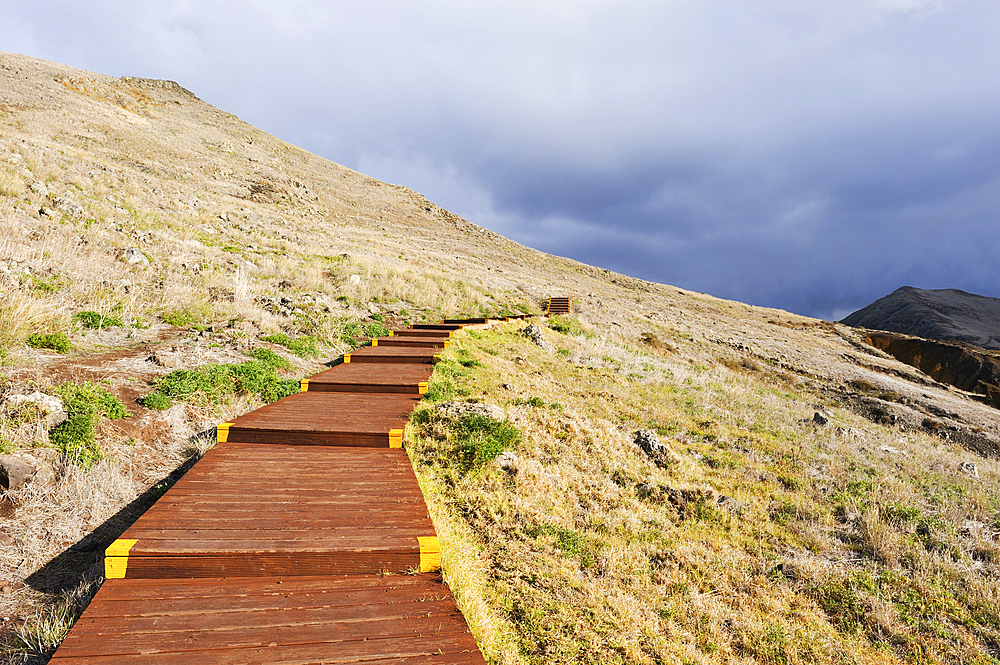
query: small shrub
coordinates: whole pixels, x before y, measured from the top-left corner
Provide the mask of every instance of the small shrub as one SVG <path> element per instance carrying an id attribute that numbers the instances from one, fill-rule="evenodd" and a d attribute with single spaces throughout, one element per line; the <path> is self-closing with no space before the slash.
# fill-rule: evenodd
<path id="1" fill-rule="evenodd" d="M 356 322 L 352 322 L 345 325 L 341 334 L 340 338 L 343 343 L 350 345 L 356 345 L 367 339 L 370 339 L 387 336 L 390 331 L 380 322 L 377 321 L 372 323 Z"/>
<path id="2" fill-rule="evenodd" d="M 183 327 L 195 322 L 200 318 L 197 314 L 190 310 L 186 309 L 174 310 L 162 313 L 159 317 L 164 323 L 178 327 Z"/>
<path id="3" fill-rule="evenodd" d="M 162 411 L 170 408 L 173 404 L 172 400 L 161 392 L 157 391 L 141 397 L 137 400 L 139 404 L 147 408 Z"/>
<path id="4" fill-rule="evenodd" d="M 519 406 L 525 405 L 540 408 L 545 406 L 545 401 L 536 396 L 528 399 L 517 398 L 513 402 L 514 405 Z"/>
<path id="5" fill-rule="evenodd" d="M 516 448 L 521 443 L 521 433 L 509 420 L 499 421 L 480 415 L 471 415 L 449 424 L 449 430 L 452 436 L 452 442 L 460 458 L 461 465 L 467 470 L 481 467 L 491 462 L 502 452 Z"/>
<path id="6" fill-rule="evenodd" d="M 67 336 L 63 333 L 56 333 L 45 334 L 39 333 L 32 334 L 28 336 L 26 341 L 27 345 L 33 348 L 54 350 L 60 353 L 68 353 L 71 348 L 71 344 Z"/>
<path id="7" fill-rule="evenodd" d="M 61 397 L 68 417 L 66 421 L 54 428 L 50 434 L 50 442 L 68 457 L 82 466 L 88 467 L 101 458 L 101 452 L 95 440 L 95 426 L 99 418 L 117 419 L 124 418 L 130 415 L 120 400 L 101 387 L 89 382 L 78 383 L 68 382 L 54 389 L 55 394 Z"/>
<path id="8" fill-rule="evenodd" d="M 68 278 L 58 274 L 54 274 L 47 278 L 43 278 L 38 276 L 33 275 L 29 276 L 31 282 L 31 286 L 34 291 L 38 293 L 53 293 L 69 286 L 70 282 Z"/>
<path id="9" fill-rule="evenodd" d="M 249 356 L 255 359 L 270 368 L 291 371 L 294 367 L 291 362 L 281 356 L 270 349 L 261 347 L 250 352 Z"/>
<path id="10" fill-rule="evenodd" d="M 850 386 L 859 392 L 866 393 L 870 393 L 877 390 L 876 386 L 864 379 L 856 379 L 848 382 Z"/>
<path id="11" fill-rule="evenodd" d="M 293 339 L 285 333 L 280 333 L 260 338 L 264 341 L 284 346 L 297 356 L 302 357 L 315 357 L 320 355 L 319 351 L 316 344 L 317 340 L 310 336 L 302 336 Z"/>
<path id="12" fill-rule="evenodd" d="M 73 315 L 73 320 L 81 324 L 82 327 L 90 329 L 101 329 L 111 327 L 124 327 L 122 320 L 112 315 L 103 315 L 94 311 L 81 311 Z"/>
<path id="13" fill-rule="evenodd" d="M 578 320 L 574 317 L 569 315 L 554 316 L 549 318 L 547 323 L 550 328 L 560 333 L 575 336 L 583 335 L 584 331 Z"/>
<path id="14" fill-rule="evenodd" d="M 536 538 L 543 536 L 555 536 L 555 547 L 567 556 L 579 560 L 582 568 L 589 569 L 596 563 L 595 554 L 593 546 L 584 535 L 575 530 L 555 525 L 548 524 L 530 528 L 526 531 L 531 537 Z"/>
<path id="15" fill-rule="evenodd" d="M 158 392 L 169 398 L 176 399 L 201 401 L 209 403 L 219 403 L 225 398 L 237 394 L 256 395 L 266 402 L 271 402 L 299 391 L 299 382 L 295 380 L 283 379 L 275 373 L 275 368 L 257 360 L 238 364 L 211 364 L 202 366 L 192 370 L 175 370 L 157 380 L 154 385 Z"/>

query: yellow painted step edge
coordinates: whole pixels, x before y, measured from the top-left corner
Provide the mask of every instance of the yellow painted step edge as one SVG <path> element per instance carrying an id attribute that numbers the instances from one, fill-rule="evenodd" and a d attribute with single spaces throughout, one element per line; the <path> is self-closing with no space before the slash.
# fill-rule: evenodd
<path id="1" fill-rule="evenodd" d="M 129 550 L 139 541 L 132 539 L 118 539 L 107 548 L 105 554 L 105 579 L 124 579 L 126 574 Z"/>
<path id="2" fill-rule="evenodd" d="M 373 348 L 378 346 L 378 340 L 377 338 L 374 338 L 371 340 Z"/>
<path id="3" fill-rule="evenodd" d="M 422 395 L 426 394 L 428 387 L 428 382 L 418 382 L 418 394 Z"/>
<path id="4" fill-rule="evenodd" d="M 441 564 L 440 543 L 436 536 L 417 538 L 420 550 L 420 572 L 434 572 L 440 570 Z"/>
<path id="5" fill-rule="evenodd" d="M 442 359 L 441 355 L 440 355 L 435 354 L 432 358 L 432 364 L 435 364 L 441 361 Z"/>
<path id="6" fill-rule="evenodd" d="M 223 443 L 227 442 L 230 428 L 233 423 L 231 422 L 227 422 L 217 425 L 217 443 Z"/>
<path id="7" fill-rule="evenodd" d="M 344 354 L 343 359 L 344 357 L 344 363 L 347 364 L 351 362 L 351 354 L 347 353 L 349 354 Z"/>
<path id="8" fill-rule="evenodd" d="M 388 332 L 388 336 L 394 336 L 394 332 L 396 331 L 390 330 Z"/>
<path id="9" fill-rule="evenodd" d="M 404 430 L 400 429 L 391 429 L 388 434 L 389 440 L 389 448 L 402 448 L 402 442 Z"/>
<path id="10" fill-rule="evenodd" d="M 446 339 L 447 340 L 443 340 L 443 344 L 444 348 L 448 348 L 450 344 L 450 341 Z"/>
<path id="11" fill-rule="evenodd" d="M 309 379 L 302 379 L 300 382 L 300 392 L 308 392 L 309 383 Z"/>

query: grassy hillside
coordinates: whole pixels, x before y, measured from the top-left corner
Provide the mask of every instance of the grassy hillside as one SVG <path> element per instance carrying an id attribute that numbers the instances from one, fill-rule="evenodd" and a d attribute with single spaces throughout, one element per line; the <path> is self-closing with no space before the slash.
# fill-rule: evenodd
<path id="1" fill-rule="evenodd" d="M 429 397 L 408 428 L 408 446 L 442 540 L 445 574 L 492 662 L 989 663 L 999 657 L 997 412 L 872 348 L 851 328 L 641 281 L 531 250 L 450 214 L 405 187 L 381 183 L 282 142 L 205 103 L 174 83 L 102 76 L 19 56 L 1 54 L 0 76 L 0 452 L 30 458 L 49 470 L 0 500 L 0 624 L 8 660 L 43 662 L 93 590 L 104 541 L 152 502 L 211 442 L 213 425 L 275 399 L 329 358 L 389 328 L 447 316 L 537 312 L 548 295 L 572 295 L 575 315 L 541 322 L 545 344 L 537 346 L 512 325 L 463 334 L 437 370 Z M 38 391 L 63 398 L 71 419 L 50 431 L 43 410 L 16 404 L 12 396 Z M 504 410 L 503 420 L 444 418 L 433 404 L 455 400 L 486 402 Z"/>

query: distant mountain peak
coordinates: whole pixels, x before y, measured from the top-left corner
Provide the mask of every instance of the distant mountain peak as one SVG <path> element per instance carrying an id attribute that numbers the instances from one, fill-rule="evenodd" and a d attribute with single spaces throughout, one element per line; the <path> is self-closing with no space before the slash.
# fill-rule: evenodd
<path id="1" fill-rule="evenodd" d="M 847 317 L 840 322 L 851 326 L 913 335 L 927 339 L 944 340 L 956 340 L 987 349 L 1000 350 L 1000 299 L 970 293 L 957 289 L 925 290 L 910 286 L 904 286 Z"/>

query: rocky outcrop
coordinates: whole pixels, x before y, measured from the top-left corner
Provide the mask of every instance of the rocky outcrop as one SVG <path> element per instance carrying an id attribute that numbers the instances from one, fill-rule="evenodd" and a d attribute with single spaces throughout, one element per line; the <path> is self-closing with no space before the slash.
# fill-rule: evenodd
<path id="1" fill-rule="evenodd" d="M 987 349 L 1000 350 L 1000 299 L 971 294 L 957 289 L 924 290 L 906 286 L 901 288 L 843 319 L 841 323 L 851 326 L 905 334 L 933 340 L 953 340 Z"/>
<path id="2" fill-rule="evenodd" d="M 869 331 L 865 334 L 867 343 L 920 370 L 938 381 L 981 396 L 981 401 L 1000 409 L 1000 353 L 988 351 L 957 342 L 935 341 L 893 333 Z"/>

